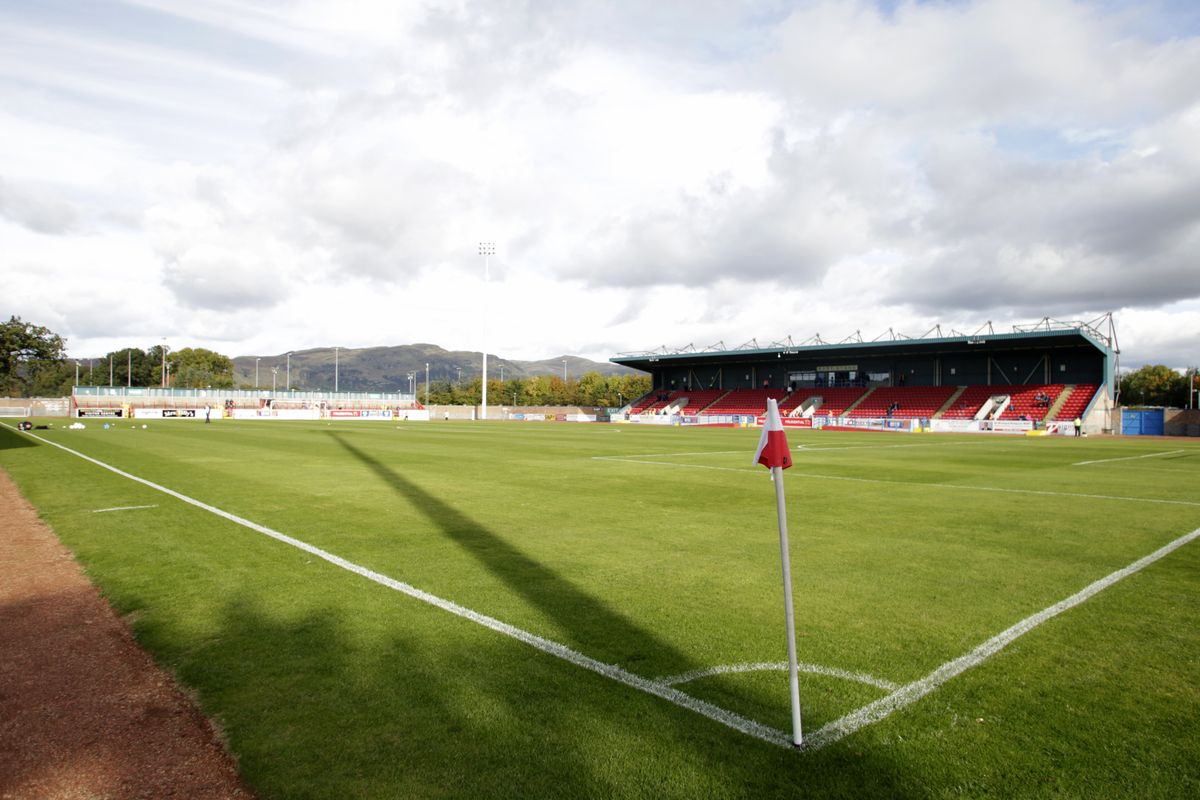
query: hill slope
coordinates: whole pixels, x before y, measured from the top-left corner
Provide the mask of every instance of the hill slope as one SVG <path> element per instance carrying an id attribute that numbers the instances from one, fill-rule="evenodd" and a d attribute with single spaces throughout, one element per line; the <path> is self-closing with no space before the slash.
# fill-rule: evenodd
<path id="1" fill-rule="evenodd" d="M 426 363 L 430 381 L 459 380 L 470 381 L 480 376 L 482 369 L 482 353 L 470 351 L 448 351 L 434 344 L 418 343 L 408 345 L 362 348 L 336 348 L 336 384 L 339 391 L 390 392 L 408 390 L 410 373 L 414 375 L 413 384 L 422 384 L 426 378 Z M 565 366 L 568 377 L 577 377 L 588 372 L 597 372 L 603 375 L 638 374 L 635 370 L 613 364 L 566 355 L 537 361 L 511 360 L 489 353 L 488 366 L 489 378 L 525 378 L 547 374 L 562 375 Z M 297 389 L 335 389 L 335 347 L 292 351 L 290 359 L 291 387 Z M 257 385 L 270 388 L 272 383 L 281 390 L 287 386 L 288 354 L 258 356 L 248 355 L 233 358 L 235 385 L 255 385 L 257 368 Z"/>

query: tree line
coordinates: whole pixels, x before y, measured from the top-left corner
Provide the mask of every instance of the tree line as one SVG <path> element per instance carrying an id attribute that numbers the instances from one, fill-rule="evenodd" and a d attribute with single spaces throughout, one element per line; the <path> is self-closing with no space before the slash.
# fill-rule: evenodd
<path id="1" fill-rule="evenodd" d="M 643 374 L 606 376 L 594 371 L 566 379 L 556 375 L 542 375 L 504 380 L 488 379 L 488 406 L 562 406 L 619 407 L 647 393 L 651 387 L 650 376 Z M 479 405 L 482 401 L 482 381 L 479 376 L 471 380 L 459 382 L 444 380 L 418 384 L 416 392 L 417 401 L 429 405 Z"/>
<path id="2" fill-rule="evenodd" d="M 1164 365 L 1147 365 L 1136 371 L 1125 374 L 1119 381 L 1120 396 L 1119 401 L 1121 405 L 1130 406 L 1140 405 L 1184 408 L 1189 406 L 1189 387 L 1192 393 L 1192 406 L 1196 408 L 1196 397 L 1194 393 L 1200 389 L 1200 375 L 1194 367 L 1184 375 Z"/>
<path id="3" fill-rule="evenodd" d="M 99 358 L 75 359 L 66 357 L 66 340 L 46 327 L 27 322 L 13 315 L 7 322 L 0 323 L 0 395 L 12 397 L 49 397 L 70 395 L 74 386 L 122 386 L 147 387 L 168 385 L 175 388 L 234 388 L 232 358 L 203 348 L 186 348 L 171 350 L 159 344 L 146 349 L 126 348 L 110 352 Z"/>

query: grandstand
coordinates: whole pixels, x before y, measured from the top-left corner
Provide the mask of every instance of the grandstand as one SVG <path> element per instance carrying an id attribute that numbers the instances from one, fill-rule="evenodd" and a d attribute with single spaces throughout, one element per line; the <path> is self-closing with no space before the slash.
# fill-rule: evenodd
<path id="1" fill-rule="evenodd" d="M 794 390 L 780 407 L 781 413 L 787 415 L 799 415 L 803 416 L 806 412 L 810 415 L 818 413 L 828 416 L 840 416 L 857 403 L 867 390 L 859 387 L 850 388 L 800 389 Z"/>
<path id="2" fill-rule="evenodd" d="M 848 416 L 859 418 L 882 417 L 930 418 L 934 416 L 950 398 L 956 387 L 879 387 L 874 389 L 848 412 Z"/>
<path id="3" fill-rule="evenodd" d="M 760 415 L 766 412 L 767 400 L 771 397 L 781 402 L 787 395 L 787 391 L 782 389 L 739 389 L 729 391 L 707 407 L 705 411 L 710 414 L 731 414 Z"/>
<path id="4" fill-rule="evenodd" d="M 623 354 L 610 360 L 651 374 L 653 390 L 630 407 L 630 414 L 676 414 L 685 417 L 760 416 L 769 397 L 777 400 L 784 416 L 847 420 L 906 419 L 943 422 L 948 430 L 982 421 L 1034 427 L 1050 422 L 1083 418 L 1086 430 L 1110 430 L 1118 358 L 1111 314 L 1092 322 L 1058 322 L 1047 318 L 1032 326 L 1014 326 L 1011 333 L 997 333 L 990 324 L 973 334 L 943 335 L 940 328 L 916 338 L 895 334 L 887 340 L 827 342 L 817 337 L 796 345 L 791 339 L 764 347 L 754 341 L 730 350 L 720 343 L 700 351 L 694 347 Z"/>

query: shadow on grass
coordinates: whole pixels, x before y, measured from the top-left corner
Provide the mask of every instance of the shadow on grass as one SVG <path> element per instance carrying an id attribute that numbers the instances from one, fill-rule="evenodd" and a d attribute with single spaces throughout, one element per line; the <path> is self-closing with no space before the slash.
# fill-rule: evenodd
<path id="1" fill-rule="evenodd" d="M 296 614 L 250 591 L 228 602 L 218 636 L 188 650 L 177 671 L 187 685 L 202 687 L 201 700 L 209 708 L 224 709 L 217 719 L 228 735 L 243 775 L 263 798 L 602 798 L 661 798 L 928 797 L 918 782 L 895 783 L 896 764 L 842 749 L 804 756 L 753 740 L 636 691 L 614 702 L 614 684 L 585 670 L 566 682 L 562 671 L 571 668 L 504 637 L 489 637 L 465 626 L 441 626 L 435 615 L 367 620 L 331 611 L 318 593 L 308 599 L 308 610 Z"/>
<path id="2" fill-rule="evenodd" d="M 5 423 L 0 423 L 0 450 L 37 447 L 38 443 L 25 436 L 13 429 L 12 425 Z"/>
<path id="3" fill-rule="evenodd" d="M 397 471 L 356 447 L 339 434 L 330 433 L 334 440 L 427 518 L 449 539 L 509 588 L 554 622 L 576 642 L 586 643 L 590 655 L 636 671 L 636 664 L 652 656 L 671 665 L 671 671 L 683 672 L 698 666 L 684 655 L 629 619 L 590 595 L 551 568 L 539 562 L 477 521 L 410 481 Z"/>

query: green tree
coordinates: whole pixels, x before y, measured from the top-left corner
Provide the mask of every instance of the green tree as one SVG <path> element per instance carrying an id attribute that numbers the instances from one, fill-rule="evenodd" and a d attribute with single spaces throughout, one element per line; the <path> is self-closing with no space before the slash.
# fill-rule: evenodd
<path id="1" fill-rule="evenodd" d="M 585 373 L 579 378 L 576 387 L 576 404 L 583 406 L 607 406 L 612 404 L 609 398 L 609 381 L 599 373 L 595 371 Z"/>
<path id="2" fill-rule="evenodd" d="M 1186 403 L 1187 387 L 1185 378 L 1174 370 L 1164 365 L 1147 365 L 1136 371 L 1126 375 L 1120 380 L 1121 402 L 1126 405 L 1181 406 Z"/>
<path id="3" fill-rule="evenodd" d="M 615 405 L 620 406 L 631 402 L 641 397 L 651 390 L 651 376 L 639 373 L 620 376 L 619 381 L 618 395 Z"/>
<path id="4" fill-rule="evenodd" d="M 48 369 L 56 371 L 60 369 L 65 353 L 65 340 L 45 327 L 26 322 L 13 315 L 8 322 L 0 323 L 0 394 L 11 396 L 28 396 L 31 385 L 39 380 L 39 373 Z"/>
<path id="5" fill-rule="evenodd" d="M 33 375 L 28 388 L 28 396 L 39 397 L 63 397 L 71 395 L 74 383 L 75 373 L 75 365 L 73 361 L 60 360 L 49 362 L 37 370 Z"/>
<path id="6" fill-rule="evenodd" d="M 161 369 L 162 359 L 162 347 L 155 347 L 149 352 L 136 348 L 124 348 L 107 354 L 113 361 L 113 382 L 117 385 L 139 387 L 160 386 L 162 379 Z"/>
<path id="7" fill-rule="evenodd" d="M 179 388 L 233 388 L 233 361 L 228 357 L 204 348 L 183 348 L 168 354 L 167 358 L 170 369 L 172 386 Z"/>
<path id="8" fill-rule="evenodd" d="M 521 405 L 551 405 L 551 386 L 550 379 L 546 374 L 529 377 L 525 382 L 521 400 Z"/>

